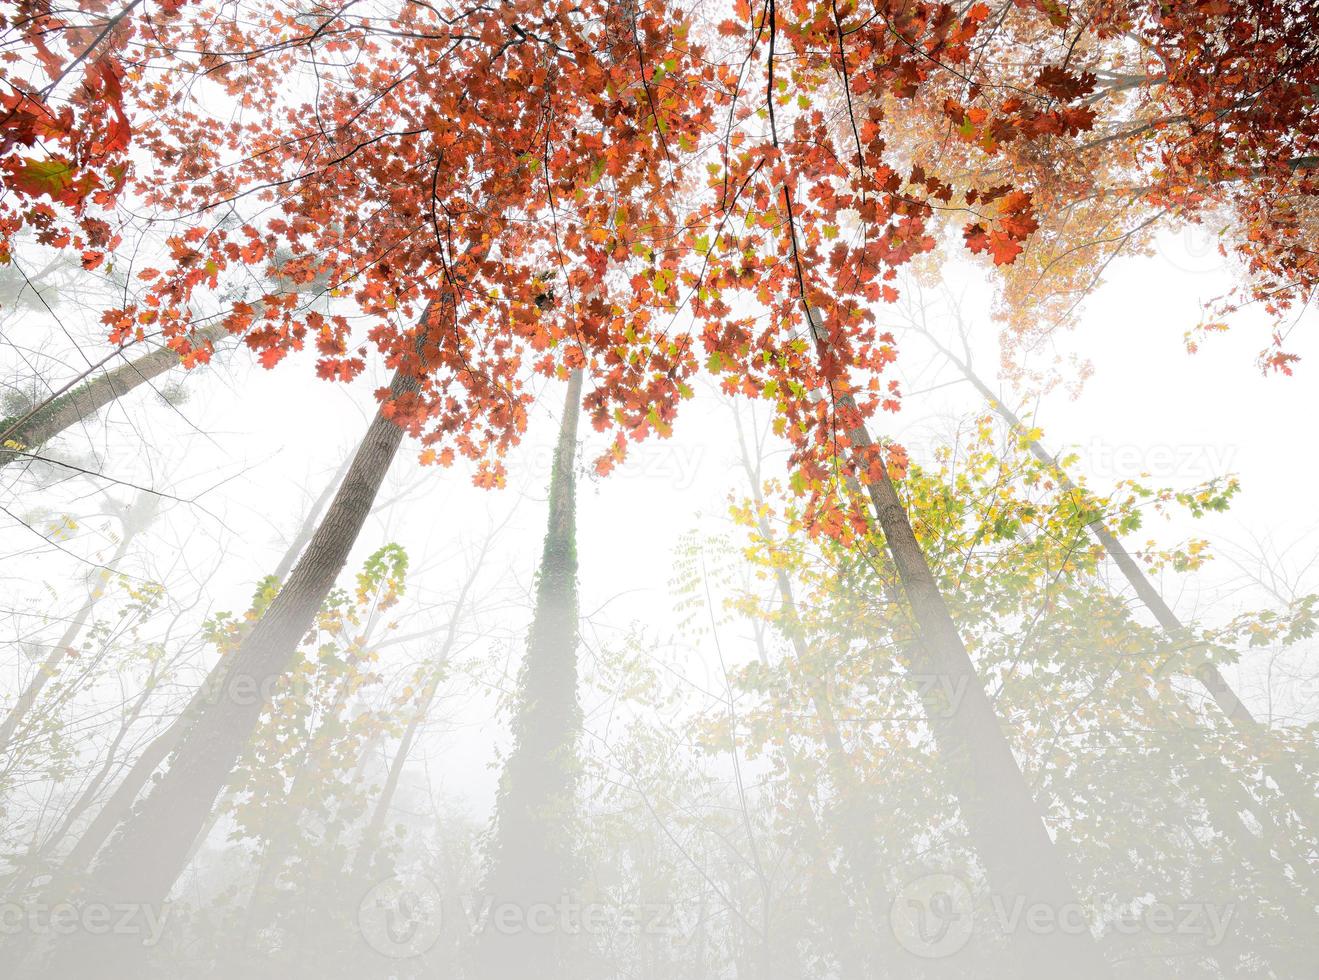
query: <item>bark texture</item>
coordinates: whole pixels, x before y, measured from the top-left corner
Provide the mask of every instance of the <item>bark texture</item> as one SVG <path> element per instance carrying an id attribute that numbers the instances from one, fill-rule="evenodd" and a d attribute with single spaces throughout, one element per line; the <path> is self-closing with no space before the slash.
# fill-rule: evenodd
<path id="1" fill-rule="evenodd" d="M 106 846 L 90 877 L 87 899 L 111 905 L 128 903 L 161 907 L 184 867 L 194 841 L 265 707 L 276 679 L 291 667 L 299 643 L 346 562 L 398 447 L 404 432 L 381 410 L 376 414 L 331 505 L 285 585 L 236 652 L 220 698 L 206 704 L 180 744 L 168 771 L 117 835 Z M 73 935 L 57 948 L 52 968 L 54 975 L 81 976 L 94 966 L 104 975 L 130 974 L 137 950 L 121 937 Z M 401 368 L 391 383 L 391 401 L 418 389 L 415 378 Z"/>
<path id="2" fill-rule="evenodd" d="M 179 354 L 168 348 L 161 348 L 102 374 L 64 393 L 46 401 L 23 414 L 0 421 L 0 448 L 0 463 L 0 467 L 24 458 L 24 453 L 31 452 L 73 425 L 91 416 L 116 400 L 180 364 Z M 194 345 L 213 343 L 228 334 L 223 325 L 214 325 L 196 332 L 192 341 Z"/>
<path id="3" fill-rule="evenodd" d="M 916 636 L 910 672 L 918 681 L 937 677 L 939 684 L 920 684 L 924 713 L 972 843 L 983 865 L 991 892 L 1010 905 L 1016 901 L 1060 911 L 1080 906 L 1079 896 L 1070 883 L 1062 852 L 1048 834 L 1044 810 L 1035 798 L 1015 758 L 1000 721 L 955 624 L 893 482 L 882 464 L 876 468 L 877 478 L 868 478 L 868 461 L 878 450 L 864 424 L 858 422 L 847 434 L 850 445 L 861 452 L 857 473 L 868 495 L 914 621 Z M 1039 935 L 1018 927 L 1007 936 L 1015 970 L 1026 980 L 1054 980 L 1060 976 L 1084 980 L 1108 980 L 1112 971 L 1091 936 L 1053 930 Z M 808 307 L 806 314 L 821 357 L 830 356 L 830 346 L 820 316 Z M 857 408 L 850 395 L 842 395 L 834 406 L 852 414 Z"/>
<path id="4" fill-rule="evenodd" d="M 513 730 L 514 742 L 502 774 L 489 850 L 485 890 L 494 907 L 514 905 L 526 915 L 547 905 L 555 909 L 577 889 L 579 873 L 576 849 L 578 748 L 583 718 L 577 695 L 578 614 L 574 460 L 582 384 L 581 371 L 571 373 L 551 474 L 548 526 L 538 578 L 535 610 L 525 659 L 520 672 Z M 505 932 L 488 929 L 477 948 L 477 968 L 482 980 L 522 980 L 527 977 L 569 977 L 567 935 L 556 929 L 544 936 L 522 928 Z"/>

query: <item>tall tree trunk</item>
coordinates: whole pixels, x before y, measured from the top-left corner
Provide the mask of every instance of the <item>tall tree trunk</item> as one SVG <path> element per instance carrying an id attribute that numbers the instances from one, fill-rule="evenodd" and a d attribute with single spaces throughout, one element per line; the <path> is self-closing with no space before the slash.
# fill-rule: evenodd
<path id="1" fill-rule="evenodd" d="M 1049 836 L 1043 812 L 1017 763 L 994 708 L 964 644 L 913 529 L 906 510 L 884 465 L 867 465 L 878 452 L 865 425 L 859 421 L 846 433 L 851 446 L 860 450 L 856 473 L 868 494 L 914 620 L 916 636 L 910 672 L 919 679 L 938 678 L 938 684 L 921 683 L 924 712 L 973 845 L 984 866 L 989 887 L 1000 901 L 1050 909 L 1055 915 L 1082 907 L 1068 876 L 1061 852 Z M 1105 980 L 1113 974 L 1091 935 L 1055 929 L 1036 935 L 1019 922 L 1007 938 L 1017 975 L 1030 980 L 1067 977 L 1079 980 Z M 807 306 L 806 317 L 821 356 L 830 356 L 830 345 L 819 314 Z M 831 406 L 853 415 L 858 409 L 851 395 L 843 395 Z"/>
<path id="2" fill-rule="evenodd" d="M 109 842 L 91 875 L 87 898 L 112 906 L 125 903 L 160 907 L 184 866 L 188 852 L 266 706 L 274 681 L 291 667 L 298 645 L 347 560 L 404 433 L 382 408 L 377 412 L 326 515 L 283 588 L 235 653 L 222 698 L 206 704 L 180 745 L 167 772 L 116 837 Z M 128 972 L 137 951 L 131 938 L 73 935 L 56 948 L 53 964 L 54 975 L 81 976 L 88 969 Z M 417 379 L 401 366 L 390 385 L 390 401 L 418 391 Z"/>
<path id="3" fill-rule="evenodd" d="M 0 420 L 0 468 L 22 458 L 52 438 L 142 385 L 179 365 L 179 355 L 170 348 L 164 347 L 60 392 L 22 414 Z M 193 334 L 192 343 L 196 346 L 215 342 L 228 334 L 223 325 L 215 324 Z"/>
<path id="4" fill-rule="evenodd" d="M 62 895 L 65 886 L 88 867 L 106 840 L 128 815 L 150 777 L 180 743 L 207 703 L 220 696 L 225 686 L 226 675 L 233 662 L 233 657 L 221 657 L 212 667 L 185 707 L 166 729 L 154 738 L 141 753 L 66 856 L 48 890 L 48 896 Z M 284 552 L 273 574 L 276 581 L 282 581 L 309 541 L 326 506 L 341 484 L 353 458 L 349 454 L 315 501 L 303 520 L 297 533 Z"/>
<path id="5" fill-rule="evenodd" d="M 296 815 L 290 824 L 266 837 L 259 854 L 257 876 L 252 889 L 244 918 L 243 943 L 248 947 L 252 935 L 273 912 L 279 893 L 276 886 L 300 827 Z M 301 799 L 306 780 L 315 776 L 312 753 L 315 733 L 308 733 L 302 747 L 302 757 L 296 766 L 293 781 L 287 795 L 291 799 Z M 369 638 L 375 628 L 378 612 L 372 614 L 362 630 L 362 648 L 353 650 L 348 657 L 349 670 L 357 669 L 362 653 L 375 647 Z M 280 567 L 285 571 L 292 562 L 289 554 L 305 545 L 315 527 L 314 519 L 305 523 L 298 538 L 294 540 Z M 351 692 L 346 685 L 340 691 L 329 711 L 328 719 L 337 718 L 346 707 L 346 701 Z M 329 493 L 335 488 L 332 484 L 316 503 L 315 509 L 318 513 Z M 336 476 L 336 485 L 341 480 L 351 460 L 350 456 Z M 359 778 L 363 767 L 360 761 L 353 778 Z"/>
<path id="6" fill-rule="evenodd" d="M 272 575 L 279 584 L 284 582 L 295 562 L 302 554 L 317 528 L 320 516 L 342 484 L 353 461 L 353 455 L 347 455 L 341 463 L 330 482 L 325 485 L 304 518 L 296 534 L 286 548 Z"/>
<path id="7" fill-rule="evenodd" d="M 1088 523 L 1087 528 L 1113 561 L 1143 604 L 1173 641 L 1197 646 L 1186 627 L 1173 611 L 1133 557 L 1100 517 Z M 1248 742 L 1257 744 L 1269 735 L 1267 728 L 1257 720 L 1214 664 L 1206 659 L 1195 670 L 1195 676 L 1221 711 Z M 1266 764 L 1267 774 L 1276 781 L 1307 831 L 1312 832 L 1319 824 L 1319 800 L 1290 758 L 1278 758 L 1266 749 L 1262 754 L 1273 761 Z M 959 358 L 926 332 L 925 337 L 959 370 L 1000 417 L 1016 432 L 1026 434 L 1029 430 L 1018 416 L 993 393 L 967 362 Z M 1055 458 L 1036 439 L 1028 439 L 1028 446 L 1033 455 L 1056 476 L 1059 484 L 1065 491 L 1077 494 L 1081 492 Z"/>
<path id="8" fill-rule="evenodd" d="M 582 371 L 574 370 L 569 377 L 562 420 L 552 466 L 548 523 L 537 585 L 536 604 L 525 659 L 521 667 L 513 727 L 514 744 L 503 768 L 488 856 L 485 890 L 493 903 L 490 923 L 497 922 L 499 906 L 510 904 L 528 915 L 571 898 L 581 877 L 576 850 L 578 747 L 583 720 L 577 694 L 578 613 L 574 459 L 582 386 Z M 520 980 L 531 976 L 569 977 L 565 961 L 567 934 L 535 934 L 525 926 L 505 935 L 489 924 L 477 947 L 477 974 L 485 980 Z"/>
<path id="9" fill-rule="evenodd" d="M 1062 856 L 1048 834 L 1043 813 L 1027 784 L 914 533 L 906 511 L 884 466 L 880 465 L 877 478 L 864 481 L 915 621 L 917 637 L 911 672 L 920 678 L 938 677 L 940 684 L 921 684 L 926 716 L 976 851 L 984 865 L 991 891 L 1009 903 L 1022 899 L 1026 909 L 1039 904 L 1059 914 L 1081 905 L 1069 881 Z M 1054 930 L 1036 936 L 1019 923 L 1009 938 L 1023 976 L 1048 980 L 1062 976 L 1095 980 L 1111 974 L 1090 935 Z M 872 441 L 863 426 L 852 432 L 853 444 L 869 450 Z M 958 701 L 948 697 L 948 691 L 960 693 Z"/>
<path id="10" fill-rule="evenodd" d="M 123 517 L 121 537 L 112 556 L 97 574 L 91 591 L 14 704 L 0 725 L 0 751 L 9 748 L 19 726 L 34 707 L 43 688 L 55 675 L 85 625 L 110 578 L 115 565 L 124 557 L 133 539 L 150 524 L 156 513 L 157 499 L 152 495 L 144 493 L 129 507 Z"/>

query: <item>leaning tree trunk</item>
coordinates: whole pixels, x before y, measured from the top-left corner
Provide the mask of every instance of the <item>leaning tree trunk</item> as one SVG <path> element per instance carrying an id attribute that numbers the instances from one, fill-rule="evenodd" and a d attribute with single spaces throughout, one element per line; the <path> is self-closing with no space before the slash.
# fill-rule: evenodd
<path id="1" fill-rule="evenodd" d="M 1009 903 L 1021 898 L 1026 909 L 1038 904 L 1055 911 L 1080 907 L 1078 896 L 1068 880 L 1062 856 L 1047 832 L 1044 815 L 1019 767 L 990 700 L 963 643 L 886 467 L 879 465 L 877 478 L 864 481 L 916 624 L 917 639 L 911 672 L 918 677 L 940 677 L 940 684 L 922 684 L 925 713 L 974 846 L 985 868 L 991 890 Z M 1026 977 L 1051 978 L 1063 976 L 1096 980 L 1111 974 L 1091 936 L 1055 930 L 1037 936 L 1020 927 L 1008 937 Z M 852 432 L 853 444 L 871 450 L 869 435 L 862 426 Z M 959 692 L 960 700 L 949 699 L 947 691 Z"/>
<path id="2" fill-rule="evenodd" d="M 226 675 L 233 661 L 232 657 L 222 657 L 213 666 L 188 703 L 167 728 L 154 738 L 140 754 L 65 857 L 47 889 L 47 897 L 53 900 L 62 897 L 63 889 L 88 867 L 106 840 L 128 815 L 150 777 L 182 741 L 187 732 L 208 702 L 215 699 L 224 688 Z M 282 581 L 313 535 L 321 514 L 340 485 L 353 458 L 349 456 L 313 504 L 272 574 L 276 581 Z"/>
<path id="3" fill-rule="evenodd" d="M 574 893 L 580 876 L 576 843 L 578 746 L 583 720 L 577 694 L 578 606 L 576 572 L 574 457 L 582 387 L 581 370 L 570 373 L 561 426 L 552 465 L 548 520 L 527 652 L 520 672 L 513 728 L 514 743 L 503 769 L 489 848 L 485 888 L 496 917 L 500 906 L 511 903 L 524 912 L 543 905 L 555 907 Z M 475 954 L 481 980 L 520 980 L 527 977 L 567 977 L 566 934 L 536 935 L 524 928 L 506 936 L 487 928 Z"/>
<path id="4" fill-rule="evenodd" d="M 114 351 L 74 380 L 31 409 L 0 421 L 0 467 L 32 455 L 32 451 L 73 425 L 92 416 L 101 409 L 180 364 L 181 358 L 172 348 L 163 347 L 114 369 L 98 374 L 107 362 L 121 355 L 121 350 Z M 222 321 L 197 330 L 187 338 L 194 348 L 212 345 L 230 334 Z M 302 285 L 306 289 L 324 289 L 329 282 L 319 277 L 311 283 Z M 278 266 L 271 269 L 275 282 L 290 285 L 289 281 L 281 275 Z M 259 308 L 264 307 L 264 299 L 255 304 Z"/>
<path id="5" fill-rule="evenodd" d="M 353 456 L 347 456 L 342 462 L 329 483 L 326 484 L 308 511 L 295 536 L 286 548 L 272 575 L 276 582 L 283 583 L 294 563 L 302 554 L 317 529 L 319 518 L 344 480 L 353 461 Z"/>
<path id="6" fill-rule="evenodd" d="M 1229 783 L 1234 778 L 1211 753 L 1205 760 L 1222 779 L 1216 789 L 1238 796 L 1236 802 L 1222 810 L 1229 825 L 1225 830 L 1251 857 L 1260 872 L 1274 863 L 1268 847 L 1258 839 L 1241 815 L 1248 811 L 1263 825 L 1281 854 L 1291 862 L 1295 885 L 1311 895 L 1319 894 L 1319 887 L 1310 855 L 1304 853 L 1304 841 L 1299 848 L 1289 828 L 1280 825 L 1266 807 Z M 1166 633 L 1176 641 L 1191 643 L 1189 632 L 1137 563 L 1100 516 L 1086 526 Z M 967 361 L 962 360 L 926 332 L 925 336 L 964 376 L 1013 431 L 1024 437 L 1032 454 L 1054 474 L 1060 487 L 1069 494 L 1079 495 L 1080 490 L 1056 459 L 1039 441 L 1028 437 L 1029 429 L 1017 415 L 992 392 Z M 1194 673 L 1219 708 L 1243 738 L 1253 742 L 1268 736 L 1267 728 L 1255 718 L 1214 664 L 1205 660 Z M 1307 832 L 1319 824 L 1314 792 L 1306 786 L 1296 767 L 1285 758 L 1279 758 L 1265 748 L 1263 769 L 1278 784 L 1286 804 L 1295 812 Z"/>
<path id="7" fill-rule="evenodd" d="M 377 412 L 326 515 L 281 591 L 235 653 L 221 697 L 206 704 L 183 740 L 168 771 L 116 837 L 109 842 L 90 877 L 87 899 L 112 906 L 127 904 L 161 906 L 185 865 L 191 846 L 265 708 L 274 682 L 291 667 L 299 644 L 347 560 L 386 473 L 399 448 L 404 432 L 381 407 Z M 137 951 L 130 937 L 94 937 L 74 934 L 56 948 L 52 966 L 53 975 L 81 976 L 89 970 L 129 972 Z M 401 366 L 390 386 L 390 401 L 418 391 L 417 379 Z"/>
<path id="8" fill-rule="evenodd" d="M 1087 524 L 1087 528 L 1113 561 L 1145 607 L 1149 610 L 1164 631 L 1175 641 L 1193 644 L 1188 630 L 1119 539 L 1113 534 L 1101 516 Z M 1258 721 L 1214 663 L 1204 660 L 1193 672 L 1218 707 L 1240 733 L 1249 740 L 1255 741 L 1268 734 L 1266 727 Z M 1306 785 L 1295 765 L 1283 757 L 1267 765 L 1268 775 L 1273 778 L 1308 831 L 1319 825 L 1319 808 L 1313 788 Z M 1016 414 L 994 394 L 972 368 L 927 333 L 927 338 L 958 368 L 999 416 L 1017 433 L 1028 433 L 1028 428 Z M 1080 490 L 1053 456 L 1036 439 L 1027 439 L 1028 446 L 1033 455 L 1056 476 L 1060 487 L 1068 493 L 1079 494 Z"/>
<path id="9" fill-rule="evenodd" d="M 0 421 L 0 467 L 31 455 L 31 451 L 135 389 L 179 365 L 180 358 L 177 352 L 167 347 L 152 352 L 52 396 L 26 412 Z M 190 340 L 195 346 L 216 342 L 227 334 L 223 325 L 218 324 L 197 331 Z"/>
<path id="10" fill-rule="evenodd" d="M 857 453 L 855 472 L 868 494 L 914 620 L 916 635 L 910 673 L 916 678 L 939 678 L 939 684 L 921 683 L 924 712 L 972 844 L 984 866 L 989 887 L 999 901 L 1048 908 L 1056 915 L 1082 906 L 1069 880 L 1062 854 L 1048 834 L 1044 813 L 1019 767 L 991 701 L 964 644 L 885 464 L 870 465 L 878 452 L 850 394 L 841 396 L 831 406 L 857 418 L 846 430 L 848 441 Z M 1102 980 L 1112 973 L 1091 935 L 1056 929 L 1036 935 L 1019 923 L 1007 938 L 1018 977 L 1045 980 L 1064 976 L 1081 980 Z M 819 314 L 807 306 L 806 315 L 820 357 L 832 356 Z"/>

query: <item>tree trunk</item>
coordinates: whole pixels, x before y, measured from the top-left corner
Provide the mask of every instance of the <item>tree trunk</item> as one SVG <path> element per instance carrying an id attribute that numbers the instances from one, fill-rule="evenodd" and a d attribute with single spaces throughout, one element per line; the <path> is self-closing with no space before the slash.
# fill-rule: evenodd
<path id="1" fill-rule="evenodd" d="M 918 640 L 912 666 L 914 676 L 939 678 L 939 684 L 921 684 L 926 716 L 962 811 L 962 817 L 995 894 L 1010 903 L 1022 898 L 1025 909 L 1039 904 L 1058 914 L 1081 905 L 1069 881 L 1061 854 L 1049 836 L 1042 811 L 1027 784 L 914 533 L 904 507 L 884 466 L 880 465 L 878 479 L 864 481 L 915 620 Z M 1019 924 L 1009 937 L 1024 977 L 1050 979 L 1063 976 L 1098 980 L 1111 974 L 1090 935 L 1053 930 L 1037 936 Z M 852 443 L 868 450 L 872 442 L 862 426 L 852 433 Z M 949 698 L 947 691 L 960 692 L 960 701 Z"/>
<path id="2" fill-rule="evenodd" d="M 491 922 L 497 921 L 500 905 L 515 905 L 526 916 L 546 905 L 556 910 L 561 900 L 572 898 L 580 877 L 576 847 L 578 747 L 583 718 L 576 691 L 578 620 L 574 458 L 582 387 L 582 371 L 570 373 L 564 412 L 552 465 L 548 523 L 539 575 L 535 609 L 526 655 L 520 672 L 513 728 L 514 744 L 503 768 L 489 850 L 485 889 L 492 902 Z M 565 958 L 567 937 L 564 933 L 539 935 L 524 927 L 505 935 L 488 927 L 476 950 L 478 974 L 484 980 L 520 980 L 530 976 L 569 977 Z"/>
<path id="3" fill-rule="evenodd" d="M 289 669 L 298 645 L 347 560 L 404 433 L 382 409 L 377 412 L 326 515 L 283 588 L 237 650 L 220 699 L 206 704 L 180 745 L 168 771 L 116 837 L 110 841 L 90 877 L 88 898 L 111 906 L 124 903 L 161 906 L 185 864 L 190 848 L 265 708 L 274 682 Z M 136 950 L 132 942 L 76 934 L 56 948 L 53 974 L 78 976 L 90 968 L 129 971 Z M 418 391 L 416 378 L 401 366 L 390 386 L 390 400 Z"/>
<path id="4" fill-rule="evenodd" d="M 179 354 L 165 346 L 48 399 L 25 413 L 0 421 L 0 467 L 21 459 L 74 424 L 89 417 L 131 391 L 179 365 Z M 223 325 L 217 324 L 197 331 L 191 341 L 196 346 L 215 342 L 228 334 Z"/>
<path id="5" fill-rule="evenodd" d="M 62 881 L 62 887 L 48 894 L 60 895 L 64 887 L 90 864 L 105 841 L 128 815 L 150 777 L 183 739 L 190 727 L 209 701 L 214 700 L 224 689 L 227 672 L 234 660 L 230 657 L 221 657 L 213 666 L 184 709 L 165 730 L 149 743 L 61 863 L 57 876 L 50 888 Z M 353 458 L 349 455 L 323 490 L 302 522 L 298 532 L 283 554 L 273 574 L 276 581 L 282 581 L 311 538 L 321 514 L 340 485 Z"/>
<path id="6" fill-rule="evenodd" d="M 1142 603 L 1174 642 L 1194 643 L 1189 632 L 1118 538 L 1111 532 L 1102 516 L 1088 523 L 1087 528 L 1113 561 Z M 1268 729 L 1256 719 L 1215 665 L 1206 659 L 1195 671 L 1195 675 L 1218 707 L 1243 737 L 1252 743 L 1268 737 Z M 1314 792 L 1291 761 L 1284 757 L 1265 764 L 1266 771 L 1277 783 L 1307 831 L 1319 826 L 1319 805 Z M 927 333 L 927 338 L 959 369 L 1000 417 L 1016 432 L 1024 434 L 1029 430 L 1017 415 L 994 394 L 972 368 Z M 1056 460 L 1037 440 L 1029 439 L 1028 446 L 1033 455 L 1056 476 L 1060 486 L 1069 493 L 1081 492 Z M 1272 755 L 1266 747 L 1261 754 L 1268 758 Z"/>
<path id="7" fill-rule="evenodd" d="M 999 901 L 1048 908 L 1055 916 L 1083 906 L 1068 879 L 1065 864 L 1046 827 L 1044 815 L 1022 773 L 913 530 L 908 514 L 882 461 L 876 468 L 877 478 L 870 478 L 869 458 L 878 453 L 863 422 L 846 433 L 851 446 L 862 450 L 856 473 L 869 496 L 912 614 L 917 633 L 910 673 L 919 680 L 924 711 L 972 843 L 983 864 L 990 889 Z M 1035 935 L 1020 922 L 1007 938 L 1016 974 L 1026 980 L 1051 980 L 1064 976 L 1078 980 L 1107 980 L 1112 971 L 1090 935 L 1055 929 Z M 818 314 L 808 307 L 805 315 L 820 354 L 829 354 L 829 343 Z M 833 406 L 855 413 L 855 400 L 842 394 Z"/>
<path id="8" fill-rule="evenodd" d="M 353 461 L 353 456 L 349 455 L 343 460 L 330 482 L 325 485 L 301 524 L 297 533 L 284 552 L 272 575 L 277 582 L 284 582 L 295 562 L 302 554 L 317 528 L 319 518 L 344 480 Z"/>

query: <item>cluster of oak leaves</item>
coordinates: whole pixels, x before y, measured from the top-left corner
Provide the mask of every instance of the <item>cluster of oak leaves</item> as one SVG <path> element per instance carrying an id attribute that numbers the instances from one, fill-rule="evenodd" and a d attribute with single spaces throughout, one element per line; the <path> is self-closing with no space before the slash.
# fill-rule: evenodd
<path id="1" fill-rule="evenodd" d="M 196 329 L 219 320 L 272 366 L 289 351 L 314 343 L 322 377 L 352 379 L 372 349 L 422 383 L 391 409 L 428 447 L 424 460 L 480 459 L 485 482 L 502 481 L 499 457 L 525 426 L 528 375 L 588 368 L 592 423 L 616 437 L 598 466 L 607 471 L 635 440 L 666 431 L 701 367 L 720 373 L 727 389 L 774 402 L 809 481 L 857 418 L 896 404 L 900 392 L 880 379 L 894 342 L 875 328 L 877 302 L 895 299 L 894 275 L 915 258 L 962 246 L 1004 268 L 1006 335 L 1058 330 L 1119 249 L 1139 249 L 1161 220 L 1214 222 L 1245 275 L 1224 306 L 1263 303 L 1281 324 L 1264 363 L 1287 370 L 1282 323 L 1311 298 L 1317 268 L 1303 231 L 1315 205 L 1314 11 L 1282 0 L 919 2 L 734 2 L 721 20 L 679 4 L 533 3 L 388 9 L 248 4 L 241 19 L 187 0 L 55 9 L 40 2 L 13 5 L 3 54 L 0 256 L 20 233 L 79 253 L 90 270 L 109 260 L 133 221 L 170 222 L 164 267 L 131 270 L 143 289 L 104 319 L 114 343 L 165 339 L 192 365 L 210 356 Z M 234 269 L 269 266 L 278 255 L 283 282 L 330 289 L 343 313 L 309 312 L 295 288 L 224 305 L 214 291 Z"/>

